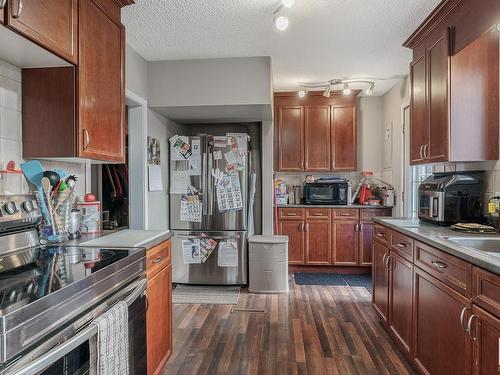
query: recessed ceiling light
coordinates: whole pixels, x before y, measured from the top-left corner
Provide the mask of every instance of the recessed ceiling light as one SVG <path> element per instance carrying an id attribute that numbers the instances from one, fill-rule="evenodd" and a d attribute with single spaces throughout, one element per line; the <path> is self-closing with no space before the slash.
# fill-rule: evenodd
<path id="1" fill-rule="evenodd" d="M 274 21 L 275 23 L 276 28 L 280 31 L 284 31 L 288 28 L 289 24 L 289 21 L 287 17 L 283 16 L 277 16 Z"/>
<path id="2" fill-rule="evenodd" d="M 346 96 L 351 94 L 351 89 L 350 89 L 348 84 L 346 84 L 348 83 L 344 84 L 343 95 L 345 95 Z"/>
<path id="3" fill-rule="evenodd" d="M 282 5 L 287 8 L 291 8 L 295 4 L 295 0 L 282 0 Z"/>
<path id="4" fill-rule="evenodd" d="M 302 89 L 298 91 L 298 95 L 300 98 L 304 98 L 307 94 L 308 93 L 304 90 Z"/>

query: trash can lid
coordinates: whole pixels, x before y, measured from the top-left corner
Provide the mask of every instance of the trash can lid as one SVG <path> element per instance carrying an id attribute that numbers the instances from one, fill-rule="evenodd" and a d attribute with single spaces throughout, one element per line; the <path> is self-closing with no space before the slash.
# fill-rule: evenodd
<path id="1" fill-rule="evenodd" d="M 289 239 L 288 240 L 288 236 L 276 235 L 255 235 L 249 238 L 249 243 L 271 243 L 269 244 L 278 243 L 288 243 Z"/>

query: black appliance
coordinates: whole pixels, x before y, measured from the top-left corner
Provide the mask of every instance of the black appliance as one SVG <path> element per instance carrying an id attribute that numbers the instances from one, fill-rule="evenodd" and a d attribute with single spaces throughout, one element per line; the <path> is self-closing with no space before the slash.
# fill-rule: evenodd
<path id="1" fill-rule="evenodd" d="M 340 180 L 318 181 L 304 184 L 304 203 L 314 205 L 347 205 L 349 201 L 349 195 L 350 185 L 348 181 L 338 179 Z"/>
<path id="2" fill-rule="evenodd" d="M 430 176 L 421 183 L 418 190 L 418 198 L 419 202 L 418 215 L 420 220 L 433 223 L 447 226 L 457 223 L 481 223 L 484 221 L 483 208 L 483 172 L 453 172 L 451 173 L 437 173 Z"/>
<path id="3" fill-rule="evenodd" d="M 91 351 L 97 351 L 97 327 L 91 323 L 120 300 L 128 304 L 129 355 L 129 374 L 143 374 L 147 373 L 146 360 L 146 307 L 145 248 L 104 248 L 69 246 L 39 246 L 36 225 L 41 216 L 39 207 L 26 211 L 24 202 L 33 200 L 33 196 L 0 196 L 0 375 L 21 374 L 83 374 L 92 373 Z M 16 207 L 7 211 L 5 207 Z"/>

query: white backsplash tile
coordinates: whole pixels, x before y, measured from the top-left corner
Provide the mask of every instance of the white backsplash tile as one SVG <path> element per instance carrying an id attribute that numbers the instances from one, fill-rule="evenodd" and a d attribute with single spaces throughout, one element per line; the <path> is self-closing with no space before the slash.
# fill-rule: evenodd
<path id="1" fill-rule="evenodd" d="M 21 113 L 15 110 L 10 109 L 1 107 L 0 112 L 0 139 L 8 139 L 22 141 L 22 132 Z"/>
<path id="2" fill-rule="evenodd" d="M 21 82 L 5 77 L 0 76 L 0 107 L 16 110 L 20 112 L 22 110 L 21 99 Z"/>

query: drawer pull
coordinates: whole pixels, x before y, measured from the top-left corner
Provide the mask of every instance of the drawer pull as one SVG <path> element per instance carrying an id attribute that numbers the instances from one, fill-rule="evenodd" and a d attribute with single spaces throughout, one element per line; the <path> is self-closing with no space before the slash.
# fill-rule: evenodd
<path id="1" fill-rule="evenodd" d="M 438 268 L 443 269 L 447 268 L 447 265 L 441 262 L 437 261 L 432 261 L 431 263 L 434 267 Z"/>
<path id="2" fill-rule="evenodd" d="M 379 232 L 375 234 L 379 237 L 383 237 L 386 235 L 382 232 Z"/>
<path id="3" fill-rule="evenodd" d="M 463 329 L 467 332 L 467 328 L 464 323 L 464 319 L 466 311 L 471 310 L 467 307 L 464 307 L 460 315 L 460 324 Z"/>
<path id="4" fill-rule="evenodd" d="M 152 264 L 156 264 L 160 262 L 162 262 L 160 261 L 164 258 L 163 257 L 159 257 L 155 259 L 150 261 Z"/>
<path id="5" fill-rule="evenodd" d="M 350 216 L 354 216 L 352 214 L 348 213 L 341 213 L 340 216 L 345 216 L 343 217 Z"/>
<path id="6" fill-rule="evenodd" d="M 285 215 L 290 216 L 297 216 L 297 214 L 295 213 L 288 213 Z"/>
<path id="7" fill-rule="evenodd" d="M 314 213 L 313 216 L 327 216 L 322 213 Z"/>
<path id="8" fill-rule="evenodd" d="M 404 243 L 400 242 L 396 244 L 397 247 L 401 248 L 405 248 L 408 246 Z"/>

